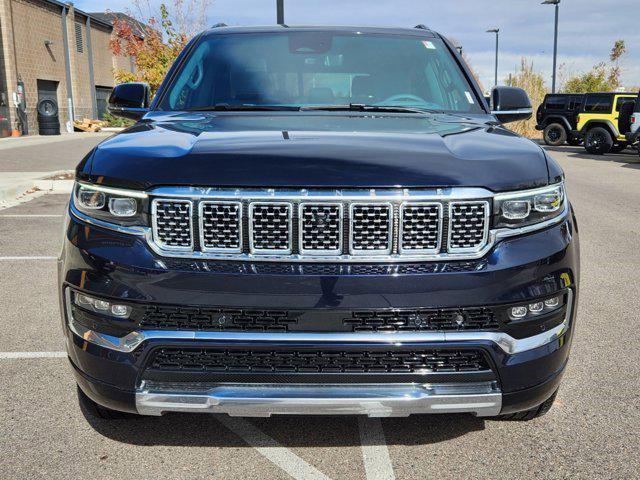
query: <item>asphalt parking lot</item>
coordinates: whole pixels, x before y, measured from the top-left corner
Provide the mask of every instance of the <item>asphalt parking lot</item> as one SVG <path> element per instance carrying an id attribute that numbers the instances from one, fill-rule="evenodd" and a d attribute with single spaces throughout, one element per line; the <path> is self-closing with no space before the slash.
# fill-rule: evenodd
<path id="1" fill-rule="evenodd" d="M 484 420 L 468 415 L 416 416 L 400 419 L 370 419 L 347 417 L 275 417 L 268 419 L 243 419 L 219 416 L 178 415 L 109 422 L 92 417 L 78 406 L 73 378 L 64 354 L 56 294 L 56 262 L 67 195 L 44 195 L 0 212 L 0 479 L 155 478 L 259 479 L 274 478 L 362 479 L 553 478 L 640 478 L 640 280 L 640 164 L 637 152 L 599 157 L 588 156 L 580 146 L 549 149 L 567 172 L 568 192 L 578 216 L 582 255 L 582 280 L 577 329 L 571 359 L 556 404 L 547 416 L 525 423 Z M 46 151 L 66 148 L 67 156 L 56 153 L 56 169 L 73 167 L 91 145 L 82 143 L 52 145 Z M 33 154 L 39 163 L 43 146 Z M 14 159 L 9 168 L 18 168 Z"/>

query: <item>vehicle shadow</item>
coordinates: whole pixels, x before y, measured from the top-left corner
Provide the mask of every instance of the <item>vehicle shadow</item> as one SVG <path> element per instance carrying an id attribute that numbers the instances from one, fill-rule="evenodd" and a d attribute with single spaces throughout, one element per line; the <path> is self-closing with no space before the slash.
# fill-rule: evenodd
<path id="1" fill-rule="evenodd" d="M 542 143 L 541 144 L 547 151 L 552 152 L 564 153 L 570 158 L 584 159 L 586 160 L 612 162 L 621 164 L 622 168 L 640 169 L 640 156 L 637 150 L 633 148 L 628 148 L 624 151 L 616 154 L 596 155 L 588 154 L 582 146 L 567 146 L 553 147 L 547 146 Z"/>
<path id="2" fill-rule="evenodd" d="M 98 418 L 81 406 L 82 413 L 89 424 L 98 433 L 110 439 L 127 444 L 147 446 L 250 447 L 246 436 L 247 424 L 262 433 L 251 437 L 252 446 L 273 444 L 264 434 L 285 447 L 331 447 L 360 446 L 361 442 L 357 416 L 276 416 L 269 418 L 238 418 L 212 414 L 167 414 L 161 417 L 145 417 L 110 420 Z M 404 418 L 381 418 L 387 445 L 428 445 L 453 439 L 474 431 L 482 431 L 485 427 L 485 421 L 470 414 L 441 414 L 437 415 L 415 415 Z"/>

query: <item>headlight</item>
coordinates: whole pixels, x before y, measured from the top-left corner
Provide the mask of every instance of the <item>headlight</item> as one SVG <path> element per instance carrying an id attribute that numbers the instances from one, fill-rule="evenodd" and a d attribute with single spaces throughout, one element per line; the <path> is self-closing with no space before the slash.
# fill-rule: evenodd
<path id="1" fill-rule="evenodd" d="M 511 228 L 537 224 L 551 219 L 563 213 L 565 209 L 565 197 L 564 184 L 560 183 L 544 188 L 521 192 L 498 194 L 494 197 L 494 209 L 495 215 L 494 228 Z"/>
<path id="2" fill-rule="evenodd" d="M 129 226 L 134 225 L 148 225 L 147 217 L 148 211 L 146 194 L 141 192 L 115 189 L 93 185 L 77 183 L 74 185 L 73 200 L 74 206 L 83 213 L 89 216 L 112 223 Z"/>

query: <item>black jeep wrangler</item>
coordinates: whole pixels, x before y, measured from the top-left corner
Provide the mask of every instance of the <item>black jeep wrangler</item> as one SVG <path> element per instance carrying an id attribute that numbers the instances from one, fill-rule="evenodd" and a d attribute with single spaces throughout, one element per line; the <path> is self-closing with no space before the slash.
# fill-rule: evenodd
<path id="1" fill-rule="evenodd" d="M 584 94 L 547 94 L 542 104 L 538 107 L 536 115 L 537 122 L 536 129 L 543 132 L 543 138 L 546 144 L 550 146 L 558 146 L 562 145 L 566 142 L 570 145 L 579 145 L 582 140 L 579 136 L 574 135 L 570 132 L 576 129 L 578 114 L 584 99 Z"/>

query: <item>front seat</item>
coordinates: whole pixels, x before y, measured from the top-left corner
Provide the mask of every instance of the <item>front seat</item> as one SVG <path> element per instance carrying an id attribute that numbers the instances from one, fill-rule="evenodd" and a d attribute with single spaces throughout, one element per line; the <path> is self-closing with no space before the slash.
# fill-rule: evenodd
<path id="1" fill-rule="evenodd" d="M 360 75 L 352 78 L 351 93 L 352 103 L 361 104 L 371 104 L 378 100 L 374 90 L 373 77 L 366 75 Z"/>
<path id="2" fill-rule="evenodd" d="M 309 89 L 308 98 L 308 103 L 313 104 L 330 104 L 334 103 L 335 99 L 334 93 L 331 88 L 325 87 L 318 87 Z"/>

